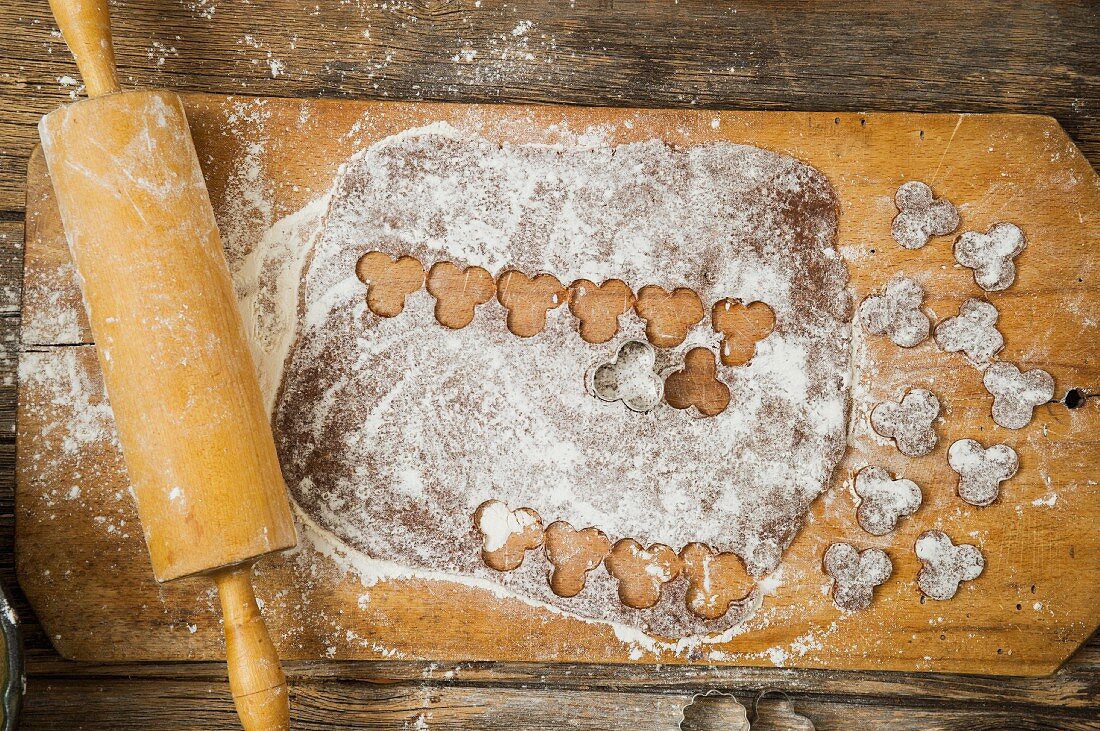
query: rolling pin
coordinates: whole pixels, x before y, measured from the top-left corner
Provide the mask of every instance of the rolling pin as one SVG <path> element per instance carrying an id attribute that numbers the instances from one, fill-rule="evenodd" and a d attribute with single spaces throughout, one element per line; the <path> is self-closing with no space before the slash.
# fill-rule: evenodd
<path id="1" fill-rule="evenodd" d="M 180 98 L 168 91 L 121 91 L 117 80 L 106 0 L 51 0 L 52 10 L 86 84 L 89 98 L 47 114 L 39 125 L 41 141 L 82 292 L 154 572 L 158 582 L 202 574 L 216 582 L 223 612 L 230 687 L 244 729 L 289 729 L 289 703 L 285 678 L 250 583 L 252 566 L 260 556 L 296 545 L 296 538 L 289 503 L 214 216 Z"/>

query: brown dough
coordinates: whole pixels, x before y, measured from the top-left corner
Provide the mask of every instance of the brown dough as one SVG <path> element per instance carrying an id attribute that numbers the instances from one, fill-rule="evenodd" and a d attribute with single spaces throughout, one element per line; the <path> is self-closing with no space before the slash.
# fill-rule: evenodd
<path id="1" fill-rule="evenodd" d="M 894 440 L 899 451 L 908 456 L 922 456 L 932 451 L 936 445 L 938 438 L 933 425 L 940 412 L 940 403 L 937 397 L 926 389 L 914 388 L 907 392 L 900 402 L 882 402 L 875 406 L 870 417 L 872 427 L 877 434 Z"/>
<path id="2" fill-rule="evenodd" d="M 871 605 L 874 588 L 886 582 L 892 574 L 892 563 L 887 554 L 879 548 L 870 548 L 860 551 L 848 543 L 835 543 L 828 548 L 823 558 L 823 568 L 826 574 L 834 579 L 832 594 L 834 604 L 840 609 L 848 612 L 865 610 Z"/>
<path id="3" fill-rule="evenodd" d="M 976 579 L 984 570 L 985 562 L 983 554 L 977 547 L 967 544 L 955 545 L 950 537 L 940 530 L 929 530 L 920 535 L 915 544 L 915 554 L 923 565 L 917 576 L 917 584 L 922 593 L 930 598 L 943 601 L 950 599 L 955 595 L 961 582 Z"/>

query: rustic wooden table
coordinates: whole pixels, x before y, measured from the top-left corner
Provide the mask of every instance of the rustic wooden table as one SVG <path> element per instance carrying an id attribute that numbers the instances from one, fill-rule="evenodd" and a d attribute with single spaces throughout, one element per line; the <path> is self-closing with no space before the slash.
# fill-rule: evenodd
<path id="1" fill-rule="evenodd" d="M 1020 112 L 1050 114 L 1059 120 L 1094 165 L 1100 158 L 1100 9 L 1095 2 L 998 4 L 894 3 L 868 8 L 858 4 L 633 2 L 510 3 L 343 0 L 339 3 L 209 0 L 118 0 L 112 7 L 120 72 L 126 85 L 255 95 L 685 107 L 857 111 Z M 1100 640 L 1093 638 L 1052 678 L 1024 679 L 861 672 L 478 663 L 442 666 L 410 662 L 352 663 L 302 662 L 289 665 L 296 728 L 675 729 L 690 697 L 711 688 L 729 690 L 747 705 L 762 688 L 781 688 L 818 729 L 1100 729 Z M 224 667 L 216 663 L 77 664 L 59 658 L 17 588 L 12 557 L 15 387 L 19 332 L 25 171 L 40 115 L 77 95 L 76 72 L 43 0 L 17 0 L 0 8 L 0 275 L 0 580 L 16 597 L 28 648 L 28 680 L 23 727 L 59 729 L 235 728 Z M 733 708 L 714 696 L 688 715 L 695 728 L 730 728 Z M 773 712 L 770 728 L 793 727 Z"/>

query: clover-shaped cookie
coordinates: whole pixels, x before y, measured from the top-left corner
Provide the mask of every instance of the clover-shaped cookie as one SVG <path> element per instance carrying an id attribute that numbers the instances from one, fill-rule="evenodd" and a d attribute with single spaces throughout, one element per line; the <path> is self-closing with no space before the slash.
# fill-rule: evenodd
<path id="1" fill-rule="evenodd" d="M 910 278 L 900 278 L 888 283 L 881 294 L 869 296 L 861 304 L 859 308 L 860 321 L 864 329 L 873 334 L 887 335 L 896 345 L 907 348 L 916 346 L 928 336 L 930 329 L 930 319 L 919 309 L 924 297 L 924 291 L 920 284 Z"/>
<path id="2" fill-rule="evenodd" d="M 925 596 L 938 600 L 948 600 L 955 595 L 961 582 L 977 578 L 984 571 L 985 560 L 980 550 L 972 545 L 964 544 L 956 546 L 946 534 L 938 530 L 929 530 L 920 535 L 915 544 L 915 552 L 922 565 L 917 577 L 918 587 Z"/>
<path id="3" fill-rule="evenodd" d="M 739 366 L 748 362 L 754 355 L 757 342 L 767 337 L 775 327 L 775 314 L 768 305 L 762 302 L 753 302 L 746 304 L 734 299 L 725 298 L 716 302 L 712 309 L 712 326 L 714 331 L 723 335 L 720 357 L 723 364 L 727 366 Z"/>
<path id="4" fill-rule="evenodd" d="M 965 301 L 960 308 L 959 315 L 945 320 L 937 325 L 934 332 L 934 338 L 939 347 L 946 352 L 956 352 L 963 351 L 973 363 L 982 364 L 989 362 L 1004 346 L 1004 338 L 996 328 L 999 312 L 993 304 L 983 299 L 972 298 Z"/>
<path id="5" fill-rule="evenodd" d="M 590 527 L 579 530 L 574 529 L 572 525 L 564 521 L 556 521 L 546 528 L 544 540 L 544 552 L 552 567 L 549 576 L 550 587 L 556 595 L 566 598 L 576 596 L 585 586 L 587 574 L 598 566 L 608 554 L 610 549 L 610 541 L 604 533 L 595 527 Z"/>
<path id="6" fill-rule="evenodd" d="M 381 317 L 394 317 L 403 311 L 406 296 L 418 290 L 424 283 L 425 274 L 421 263 L 412 256 L 401 256 L 395 260 L 384 252 L 373 251 L 365 254 L 358 260 L 355 270 L 357 276 L 367 287 L 367 304 L 372 312 Z"/>
<path id="7" fill-rule="evenodd" d="M 727 408 L 731 399 L 729 387 L 717 378 L 717 370 L 714 354 L 706 348 L 693 348 L 687 352 L 683 369 L 671 373 L 666 377 L 664 388 L 665 401 L 675 409 L 685 409 L 694 405 L 703 416 L 715 416 Z"/>
<path id="8" fill-rule="evenodd" d="M 855 477 L 853 488 L 860 500 L 857 512 L 857 520 L 862 529 L 875 536 L 881 536 L 893 531 L 899 519 L 913 514 L 922 503 L 922 494 L 920 488 L 913 481 L 906 479 L 893 479 L 885 469 L 877 466 L 867 466 L 860 470 Z"/>
<path id="9" fill-rule="evenodd" d="M 954 255 L 958 263 L 973 270 L 975 282 L 985 291 L 1000 291 L 1009 287 L 1015 279 L 1016 270 L 1013 260 L 1026 246 L 1024 234 L 1016 225 L 1009 223 L 996 223 L 985 234 L 978 232 L 966 232 L 959 236 L 954 245 Z"/>
<path id="10" fill-rule="evenodd" d="M 482 557 L 487 566 L 498 571 L 512 571 L 522 564 L 526 551 L 538 548 L 543 542 L 544 532 L 542 520 L 538 513 L 528 507 L 511 510 L 501 501 L 490 500 L 481 504 L 474 513 L 473 521 L 482 538 Z"/>
<path id="11" fill-rule="evenodd" d="M 893 439 L 899 451 L 908 456 L 921 456 L 933 451 L 938 439 L 933 424 L 939 413 L 940 405 L 938 398 L 929 391 L 919 388 L 913 388 L 907 392 L 900 402 L 882 402 L 873 408 L 870 419 L 873 430 L 884 437 Z"/>
<path id="12" fill-rule="evenodd" d="M 1004 444 L 998 444 L 986 449 L 977 441 L 972 439 L 962 439 L 953 443 L 948 452 L 948 462 L 952 469 L 960 475 L 957 490 L 958 496 L 966 502 L 976 506 L 986 506 L 992 504 L 999 495 L 1000 483 L 1012 477 L 1018 470 L 1018 456 L 1014 449 Z"/>
<path id="13" fill-rule="evenodd" d="M 580 320 L 579 330 L 582 340 L 591 343 L 601 343 L 609 341 L 618 332 L 619 326 L 618 318 L 634 306 L 635 298 L 633 293 L 623 281 L 616 279 L 607 280 L 599 286 L 584 278 L 572 283 L 569 288 L 569 305 L 571 313 Z"/>
<path id="14" fill-rule="evenodd" d="M 872 602 L 874 588 L 886 582 L 892 574 L 892 562 L 885 552 L 877 548 L 869 548 L 862 551 L 847 543 L 836 543 L 829 546 L 823 557 L 823 568 L 826 574 L 834 580 L 832 591 L 832 599 L 837 608 L 847 612 L 861 611 L 867 609 Z"/>
<path id="15" fill-rule="evenodd" d="M 752 591 L 753 583 L 740 557 L 733 553 L 716 553 L 707 545 L 700 543 L 690 543 L 680 551 L 683 575 L 688 581 L 686 600 L 687 608 L 698 617 L 712 620 L 723 616 L 732 604 L 746 598 Z"/>
<path id="16" fill-rule="evenodd" d="M 1030 423 L 1035 407 L 1051 401 L 1054 396 L 1054 378 L 1042 369 L 1035 369 L 1022 373 L 1017 366 L 1006 362 L 995 362 L 987 368 L 983 377 L 983 383 L 988 392 L 994 396 L 991 412 L 994 422 L 1005 428 L 1022 429 Z"/>
<path id="17" fill-rule="evenodd" d="M 427 278 L 427 291 L 437 299 L 434 311 L 437 321 L 451 329 L 460 329 L 466 326 L 473 320 L 475 308 L 490 301 L 496 293 L 496 285 L 491 274 L 481 267 L 471 266 L 464 269 L 450 262 L 438 262 L 430 268 Z"/>
<path id="18" fill-rule="evenodd" d="M 689 331 L 702 320 L 705 314 L 701 300 L 695 292 L 686 288 L 677 288 L 670 292 L 657 285 L 646 285 L 638 292 L 635 304 L 635 309 L 639 317 L 646 321 L 645 333 L 649 342 L 660 348 L 670 348 L 682 344 Z"/>
<path id="19" fill-rule="evenodd" d="M 553 275 L 545 274 L 529 277 L 516 270 L 508 270 L 500 275 L 497 284 L 497 300 L 508 310 L 507 321 L 508 330 L 520 337 L 531 337 L 542 331 L 545 326 L 547 311 L 558 307 L 566 301 L 567 291 Z"/>
<path id="20" fill-rule="evenodd" d="M 615 543 L 609 554 L 604 560 L 604 567 L 611 576 L 617 580 L 619 597 L 624 605 L 638 609 L 648 608 L 658 604 L 663 586 L 680 575 L 682 563 L 677 553 L 664 544 L 654 544 L 647 549 L 631 538 L 624 538 Z"/>
<path id="21" fill-rule="evenodd" d="M 891 234 L 895 241 L 905 249 L 920 249 L 933 237 L 952 233 L 959 226 L 959 215 L 955 206 L 948 200 L 934 198 L 931 188 L 925 183 L 918 181 L 911 181 L 902 185 L 895 194 L 895 204 L 899 212 L 892 221 Z"/>
<path id="22" fill-rule="evenodd" d="M 662 380 L 654 370 L 656 355 L 653 346 L 646 342 L 631 340 L 623 344 L 619 349 L 614 361 L 598 366 L 592 375 L 592 390 L 599 399 L 610 402 L 622 401 L 630 410 L 643 413 L 650 411 L 660 402 L 663 391 Z"/>

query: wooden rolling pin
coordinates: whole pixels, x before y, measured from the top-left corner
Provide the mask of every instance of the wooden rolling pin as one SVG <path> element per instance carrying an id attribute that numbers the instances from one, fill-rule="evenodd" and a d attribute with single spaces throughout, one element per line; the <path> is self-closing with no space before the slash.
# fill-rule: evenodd
<path id="1" fill-rule="evenodd" d="M 78 272 L 106 386 L 156 578 L 161 582 L 202 573 L 213 578 L 220 594 L 226 633 L 230 686 L 244 729 L 289 729 L 289 704 L 285 677 L 252 591 L 251 568 L 257 557 L 295 545 L 296 539 L 289 504 L 213 213 L 180 98 L 165 91 L 121 92 L 117 81 L 106 0 L 51 0 L 51 7 L 83 77 L 90 98 L 51 113 L 41 120 L 39 131 L 69 245 Z"/>

